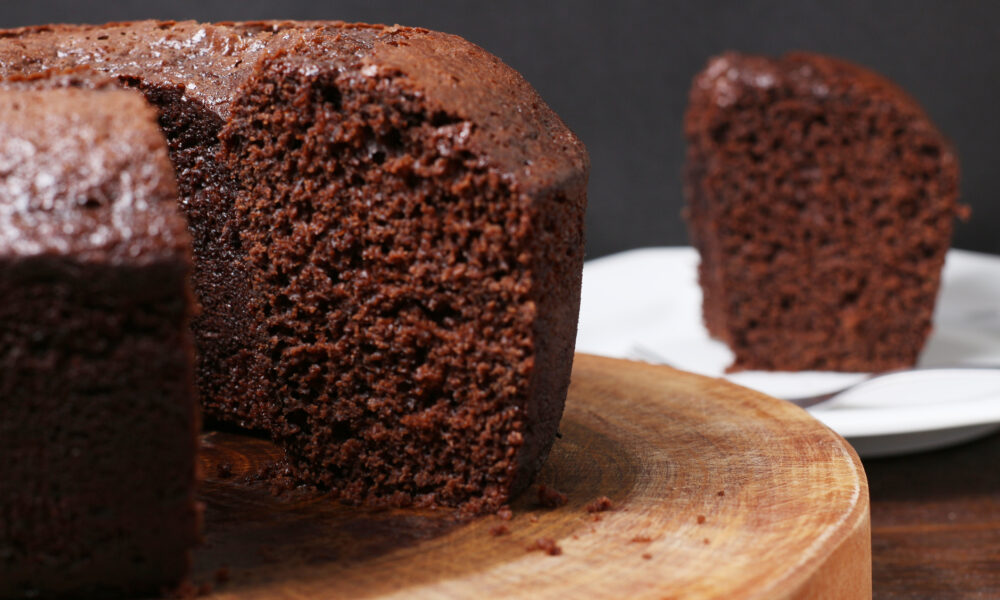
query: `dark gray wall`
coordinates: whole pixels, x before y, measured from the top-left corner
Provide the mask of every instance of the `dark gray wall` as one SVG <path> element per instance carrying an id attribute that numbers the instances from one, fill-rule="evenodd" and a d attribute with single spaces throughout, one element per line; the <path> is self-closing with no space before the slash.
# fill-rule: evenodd
<path id="1" fill-rule="evenodd" d="M 832 0 L 788 0 L 767 2 L 708 0 L 681 2 L 574 0 L 475 1 L 471 0 L 253 0 L 218 2 L 208 0 L 68 1 L 4 3 L 0 24 L 7 27 L 47 22 L 97 22 L 143 18 L 230 20 L 269 18 L 329 18 L 425 26 L 462 35 L 500 56 L 525 76 L 587 144 L 593 162 L 588 219 L 588 255 L 592 257 L 633 247 L 687 243 L 687 237 L 679 215 L 682 204 L 679 176 L 683 153 L 681 122 L 689 82 L 710 55 L 728 49 L 775 54 L 800 49 L 832 53 L 867 65 L 890 77 L 914 95 L 957 146 L 963 164 L 963 198 L 973 209 L 973 220 L 958 227 L 955 246 L 1000 254 L 1000 210 L 993 199 L 1000 194 L 1000 180 L 995 176 L 1000 132 L 996 107 L 1000 89 L 1000 3 L 978 1 Z"/>

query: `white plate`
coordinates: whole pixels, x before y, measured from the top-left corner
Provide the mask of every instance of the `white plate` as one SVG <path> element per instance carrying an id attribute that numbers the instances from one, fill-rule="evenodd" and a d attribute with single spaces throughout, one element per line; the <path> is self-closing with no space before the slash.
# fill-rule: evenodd
<path id="1" fill-rule="evenodd" d="M 585 264 L 577 351 L 602 355 L 666 363 L 681 369 L 726 379 L 777 397 L 790 398 L 831 392 L 865 380 L 866 374 L 817 372 L 788 373 L 752 372 L 725 374 L 725 369 L 733 360 L 727 346 L 709 338 L 700 318 L 701 293 L 696 278 L 697 254 L 691 247 L 638 249 L 590 261 Z M 1000 388 L 992 396 L 977 388 L 976 397 L 966 397 L 962 385 L 956 385 L 953 393 L 917 400 L 915 388 L 899 393 L 909 400 L 900 404 L 865 406 L 859 402 L 809 409 L 812 414 L 853 443 L 860 455 L 869 457 L 904 453 L 946 446 L 977 437 L 1000 428 Z M 967 365 L 1000 367 L 1000 257 L 952 249 L 947 257 L 940 297 L 935 314 L 935 329 L 918 363 L 924 367 Z"/>

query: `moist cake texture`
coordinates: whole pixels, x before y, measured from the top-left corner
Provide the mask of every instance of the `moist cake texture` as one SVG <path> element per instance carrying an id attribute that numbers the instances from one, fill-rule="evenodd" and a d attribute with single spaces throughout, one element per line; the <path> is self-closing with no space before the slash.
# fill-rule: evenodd
<path id="1" fill-rule="evenodd" d="M 889 81 L 859 66 L 824 56 L 798 53 L 775 59 L 731 53 L 713 59 L 694 80 L 684 126 L 688 147 L 685 181 L 690 236 L 701 257 L 699 280 L 704 294 L 702 315 L 711 335 L 727 343 L 736 357 L 732 369 L 880 371 L 913 365 L 931 329 L 931 319 L 954 219 L 964 211 L 958 203 L 959 165 L 950 145 L 913 100 Z"/>
<path id="2" fill-rule="evenodd" d="M 178 209 L 173 171 L 155 113 L 136 92 L 58 89 L 39 91 L 0 90 L 0 297 L 0 485 L 0 597 L 58 597 L 65 594 L 116 597 L 155 593 L 177 582 L 188 569 L 189 551 L 197 541 L 199 516 L 194 498 L 197 419 L 193 383 L 193 343 L 189 325 L 193 304 L 189 290 L 190 248 L 184 220 Z"/>
<path id="3" fill-rule="evenodd" d="M 198 352 L 197 382 L 206 418 L 268 433 L 285 446 L 294 478 L 335 491 L 343 500 L 376 504 L 458 505 L 471 512 L 495 509 L 528 484 L 552 445 L 568 386 L 579 301 L 587 159 L 583 146 L 521 77 L 485 51 L 457 37 L 419 29 L 322 22 L 217 24 L 143 22 L 100 26 L 48 26 L 0 32 L 0 75 L 13 76 L 86 66 L 144 94 L 159 111 L 194 245 L 194 286 L 202 309 L 193 326 Z"/>

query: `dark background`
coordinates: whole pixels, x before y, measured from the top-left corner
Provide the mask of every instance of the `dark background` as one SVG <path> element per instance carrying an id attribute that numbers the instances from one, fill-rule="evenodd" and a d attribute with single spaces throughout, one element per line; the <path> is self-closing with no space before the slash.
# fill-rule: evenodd
<path id="1" fill-rule="evenodd" d="M 0 26 L 9 27 L 50 22 L 97 22 L 145 18 L 216 20 L 279 19 L 336 19 L 417 25 L 458 34 L 490 50 L 525 75 L 587 145 L 592 159 L 588 229 L 588 258 L 639 246 L 686 244 L 679 174 L 683 155 L 681 121 L 690 80 L 711 55 L 727 49 L 774 54 L 798 48 L 835 54 L 879 70 L 913 94 L 957 146 L 963 169 L 963 200 L 974 208 L 972 220 L 958 226 L 954 246 L 1000 254 L 1000 211 L 993 200 L 1000 190 L 996 167 L 1000 134 L 997 106 L 1000 88 L 1000 3 L 968 1 L 787 0 L 766 2 L 710 0 L 676 2 L 589 0 L 521 0 L 505 1 L 445 0 L 250 0 L 227 2 L 206 0 L 66 1 L 2 3 Z"/>

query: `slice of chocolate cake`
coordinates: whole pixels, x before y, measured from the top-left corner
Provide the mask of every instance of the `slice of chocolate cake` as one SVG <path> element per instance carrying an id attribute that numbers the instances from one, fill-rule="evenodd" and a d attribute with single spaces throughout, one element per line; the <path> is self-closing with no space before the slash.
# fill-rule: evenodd
<path id="1" fill-rule="evenodd" d="M 685 176 L 691 240 L 701 254 L 699 277 L 704 296 L 703 313 L 709 333 L 727 343 L 735 355 L 734 369 L 880 371 L 913 365 L 928 335 L 945 254 L 949 247 L 954 219 L 962 210 L 957 203 L 959 177 L 957 160 L 951 148 L 918 105 L 896 86 L 862 67 L 827 57 L 801 53 L 777 59 L 729 54 L 714 59 L 694 81 L 685 122 L 688 151 Z"/>
<path id="2" fill-rule="evenodd" d="M 207 418 L 267 432 L 285 446 L 296 479 L 336 491 L 342 499 L 355 502 L 462 506 L 469 511 L 493 510 L 527 485 L 550 449 L 562 411 L 573 354 L 583 253 L 583 219 L 588 163 L 583 146 L 519 75 L 481 49 L 457 37 L 420 29 L 322 22 L 219 24 L 143 22 L 102 26 L 51 26 L 8 31 L 0 35 L 0 77 L 87 65 L 141 91 L 160 111 L 194 244 L 196 292 L 203 310 L 193 325 L 199 357 L 197 381 Z"/>
<path id="3" fill-rule="evenodd" d="M 193 346 L 189 326 L 192 303 L 187 280 L 190 268 L 189 239 L 177 202 L 173 171 L 155 113 L 136 92 L 61 89 L 40 91 L 0 90 L 0 333 L 0 597 L 124 597 L 155 592 L 178 581 L 188 570 L 189 550 L 197 541 L 198 515 L 194 498 L 197 417 L 193 387 Z"/>

